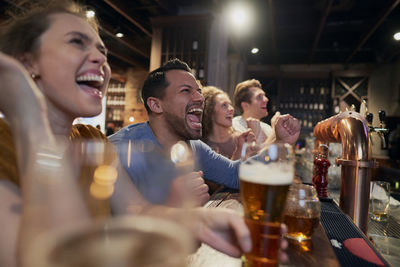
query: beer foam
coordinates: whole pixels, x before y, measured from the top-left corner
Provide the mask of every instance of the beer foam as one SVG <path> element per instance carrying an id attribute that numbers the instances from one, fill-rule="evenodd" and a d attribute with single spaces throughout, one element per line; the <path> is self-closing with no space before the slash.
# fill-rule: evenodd
<path id="1" fill-rule="evenodd" d="M 294 166 L 286 165 L 284 166 L 280 163 L 275 163 L 265 164 L 258 162 L 254 162 L 251 164 L 241 164 L 239 168 L 239 175 L 240 179 L 249 182 L 268 185 L 284 185 L 291 184 L 293 180 L 294 174 Z"/>

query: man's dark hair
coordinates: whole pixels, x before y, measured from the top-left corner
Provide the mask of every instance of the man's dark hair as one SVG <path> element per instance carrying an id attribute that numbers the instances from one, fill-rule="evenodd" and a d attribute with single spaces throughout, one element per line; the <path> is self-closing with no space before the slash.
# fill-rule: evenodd
<path id="1" fill-rule="evenodd" d="M 169 84 L 165 76 L 165 73 L 170 70 L 183 70 L 188 72 L 192 72 L 191 71 L 190 67 L 184 62 L 180 60 L 175 58 L 175 59 L 170 60 L 165 64 L 159 68 L 149 73 L 149 74 L 144 83 L 141 94 L 146 109 L 149 115 L 151 112 L 151 110 L 147 104 L 147 99 L 150 97 L 155 97 L 161 99 L 165 96 L 165 90 L 169 85 Z"/>

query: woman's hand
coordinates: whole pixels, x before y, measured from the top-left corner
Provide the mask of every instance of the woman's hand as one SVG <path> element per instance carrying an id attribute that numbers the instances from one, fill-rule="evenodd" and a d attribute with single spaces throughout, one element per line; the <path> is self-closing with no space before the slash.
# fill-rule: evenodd
<path id="1" fill-rule="evenodd" d="M 255 142 L 256 140 L 256 138 L 252 130 L 250 129 L 248 129 L 248 130 L 239 134 L 237 138 L 237 143 L 236 148 L 232 155 L 231 160 L 237 160 L 241 158 L 241 156 L 243 145 L 244 143 L 248 143 Z M 256 152 L 255 150 L 254 155 Z"/>
<path id="2" fill-rule="evenodd" d="M 256 142 L 259 144 L 263 143 L 267 138 L 266 134 L 265 133 L 262 129 L 261 127 L 260 120 L 253 118 L 250 117 L 246 119 L 246 120 L 248 128 L 250 128 L 254 134 L 256 139 Z"/>
<path id="3" fill-rule="evenodd" d="M 243 217 L 237 213 L 231 210 L 222 208 L 210 209 L 199 208 L 194 210 L 195 225 L 197 228 L 192 229 L 197 239 L 203 242 L 217 250 L 233 257 L 239 257 L 244 253 L 250 252 L 252 245 L 250 234 L 250 232 L 244 221 Z M 279 260 L 282 262 L 288 262 L 288 256 L 284 251 L 288 246 L 287 241 L 282 237 L 280 245 Z M 287 231 L 286 226 L 282 224 L 281 231 L 281 235 L 284 235 Z"/>
<path id="4" fill-rule="evenodd" d="M 0 109 L 6 116 L 8 120 L 12 123 L 13 118 L 23 119 L 25 117 L 29 117 L 29 119 L 33 119 L 35 115 L 40 116 L 42 112 L 46 107 L 44 97 L 22 64 L 10 56 L 0 53 L 0 93 L 4 96 L 0 100 Z"/>
<path id="5" fill-rule="evenodd" d="M 233 257 L 240 257 L 245 252 L 249 252 L 251 248 L 251 243 L 250 232 L 241 216 L 233 211 L 226 209 L 219 208 L 217 209 L 209 209 L 199 208 L 194 210 L 194 219 L 193 230 L 195 235 L 198 240 L 207 244 L 215 249 Z"/>

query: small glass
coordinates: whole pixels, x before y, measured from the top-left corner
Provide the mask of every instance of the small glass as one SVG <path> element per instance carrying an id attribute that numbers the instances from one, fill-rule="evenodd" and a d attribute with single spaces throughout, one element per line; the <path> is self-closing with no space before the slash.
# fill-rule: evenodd
<path id="1" fill-rule="evenodd" d="M 370 211 L 371 219 L 378 221 L 387 221 L 389 211 L 390 195 L 390 183 L 383 181 L 372 181 L 370 189 Z"/>
<path id="2" fill-rule="evenodd" d="M 287 226 L 288 230 L 286 238 L 300 242 L 307 240 L 311 240 L 312 235 L 320 220 L 320 202 L 318 198 L 316 190 L 313 186 L 302 184 L 293 184 L 290 188 L 284 213 L 284 222 Z"/>

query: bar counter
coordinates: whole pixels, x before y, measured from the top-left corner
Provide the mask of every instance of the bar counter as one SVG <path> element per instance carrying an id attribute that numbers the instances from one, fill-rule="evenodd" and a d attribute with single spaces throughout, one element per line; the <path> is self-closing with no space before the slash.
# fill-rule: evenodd
<path id="1" fill-rule="evenodd" d="M 286 251 L 289 257 L 289 262 L 280 264 L 280 266 L 322 266 L 326 267 L 337 266 L 390 266 L 368 239 L 353 223 L 348 216 L 343 213 L 330 198 L 321 200 L 321 220 L 319 226 L 316 228 L 311 241 L 307 244 L 289 243 L 289 247 Z M 188 259 L 187 267 L 208 267 L 212 266 L 225 267 L 238 267 L 242 266 L 242 260 L 230 257 L 217 251 L 206 245 L 202 244 L 202 246 L 192 255 Z M 242 213 L 242 206 L 240 203 L 239 194 L 236 190 L 235 191 L 221 192 L 212 195 L 210 200 L 205 206 L 208 208 L 227 208 L 235 210 L 237 212 Z M 362 257 L 369 256 L 369 260 L 374 259 L 376 264 L 360 258 L 352 253 L 344 244 L 345 239 L 355 242 L 346 242 L 350 249 L 356 254 L 361 252 Z"/>

